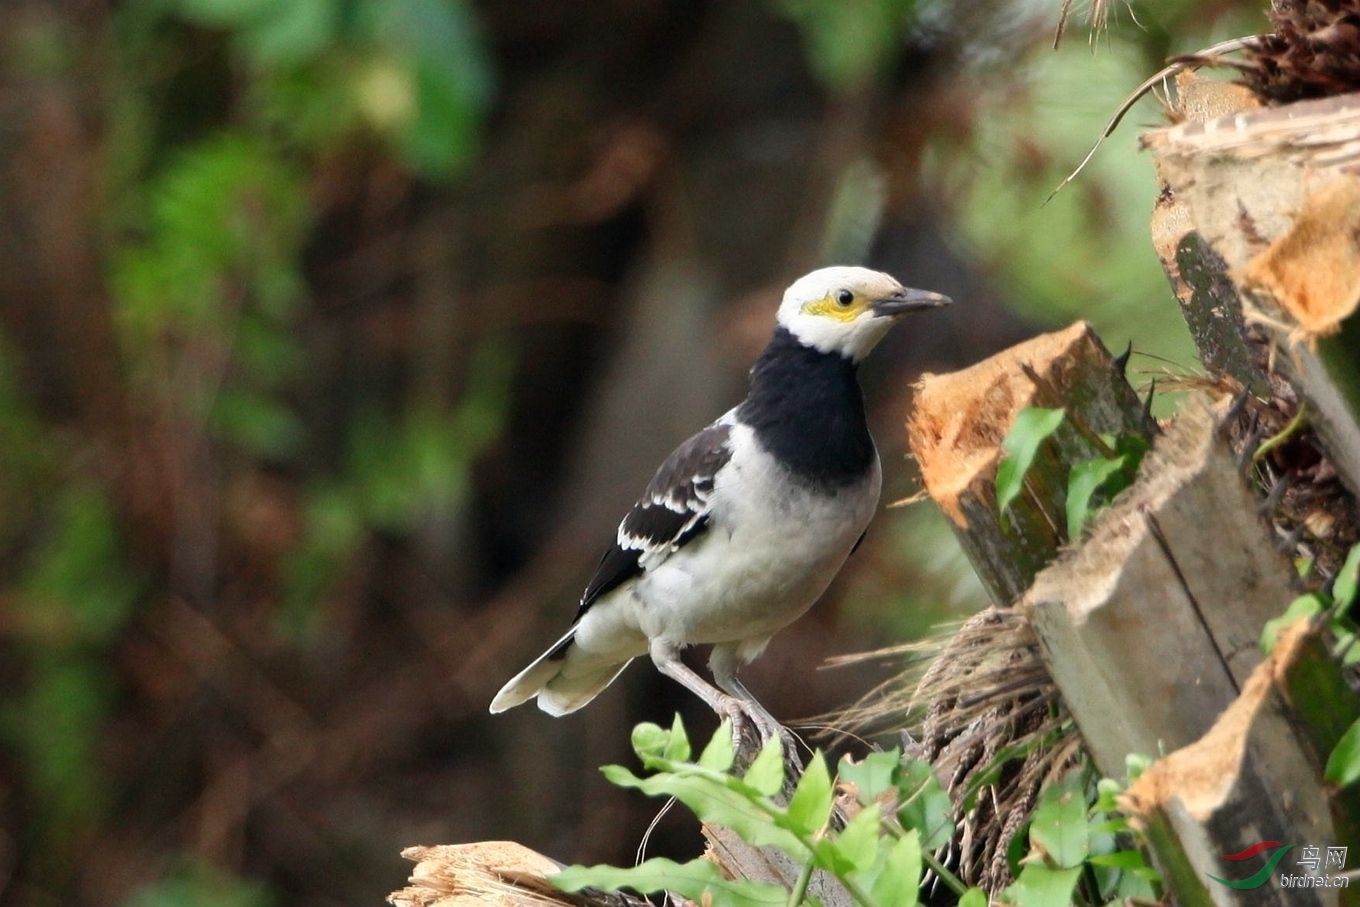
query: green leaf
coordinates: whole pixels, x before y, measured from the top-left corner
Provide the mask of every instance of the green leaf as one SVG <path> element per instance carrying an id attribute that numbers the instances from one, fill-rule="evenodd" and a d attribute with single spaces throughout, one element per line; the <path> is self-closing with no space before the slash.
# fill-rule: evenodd
<path id="1" fill-rule="evenodd" d="M 1338 787 L 1345 787 L 1360 779 L 1360 719 L 1356 720 L 1346 731 L 1328 758 L 1324 773 L 1324 780 Z"/>
<path id="2" fill-rule="evenodd" d="M 909 907 L 917 903 L 922 870 L 921 841 L 915 830 L 894 841 L 888 851 L 884 865 L 870 885 L 870 892 L 876 904 Z"/>
<path id="3" fill-rule="evenodd" d="M 1119 808 L 1116 799 L 1124 790 L 1123 785 L 1111 778 L 1101 778 L 1096 783 L 1097 798 L 1095 804 L 1089 809 L 1092 816 L 1102 813 L 1107 813 L 1115 811 Z"/>
<path id="4" fill-rule="evenodd" d="M 1043 790 L 1032 820 L 1030 831 L 1031 843 L 1041 848 L 1049 861 L 1061 868 L 1079 867 L 1089 853 L 1089 834 L 1084 793 L 1079 772 L 1072 772 L 1059 784 L 1050 786 Z"/>
<path id="5" fill-rule="evenodd" d="M 274 5 L 267 0 L 179 0 L 176 4 L 179 13 L 188 19 L 202 25 L 223 28 L 238 28 L 252 23 L 267 16 Z"/>
<path id="6" fill-rule="evenodd" d="M 669 732 L 654 723 L 642 722 L 634 727 L 631 736 L 631 743 L 635 752 L 645 763 L 648 759 L 662 757 L 669 743 L 670 737 Z"/>
<path id="7" fill-rule="evenodd" d="M 898 811 L 898 818 L 906 828 L 917 830 L 920 834 L 922 846 L 932 851 L 948 843 L 954 835 L 953 805 L 948 793 L 943 790 L 929 763 L 919 759 L 909 759 L 902 762 L 897 784 L 902 805 Z"/>
<path id="8" fill-rule="evenodd" d="M 1063 869 L 1054 869 L 1038 862 L 1025 865 L 1015 883 L 1006 889 L 1005 897 L 1018 907 L 1068 907 L 1072 902 L 1072 896 L 1083 869 L 1079 866 Z"/>
<path id="9" fill-rule="evenodd" d="M 789 802 L 787 814 L 792 830 L 810 837 L 818 834 L 827 823 L 833 800 L 833 788 L 825 760 L 821 752 L 817 750 L 808 763 Z"/>
<path id="10" fill-rule="evenodd" d="M 901 753 L 897 748 L 884 752 L 875 752 L 868 754 L 861 762 L 854 762 L 848 756 L 841 759 L 838 768 L 838 781 L 854 785 L 856 798 L 861 805 L 868 806 L 875 803 L 879 795 L 894 788 L 894 778 L 901 760 Z"/>
<path id="11" fill-rule="evenodd" d="M 259 882 L 235 877 L 209 865 L 204 860 L 194 859 L 184 865 L 172 868 L 164 877 L 139 889 L 123 902 L 124 907 L 269 907 L 276 902 L 267 887 Z"/>
<path id="12" fill-rule="evenodd" d="M 700 755 L 697 765 L 718 772 L 726 772 L 731 768 L 735 756 L 733 744 L 733 730 L 730 720 L 723 720 Z"/>
<path id="13" fill-rule="evenodd" d="M 305 437 L 305 429 L 302 423 L 286 405 L 270 397 L 241 388 L 223 387 L 215 399 L 211 417 L 214 433 L 238 445 L 248 453 L 264 458 L 286 461 L 302 448 Z"/>
<path id="14" fill-rule="evenodd" d="M 575 892 L 590 887 L 611 890 L 630 888 L 645 894 L 656 894 L 669 891 L 696 902 L 710 904 L 714 907 L 747 907 L 751 905 L 783 905 L 788 895 L 781 887 L 767 883 L 744 880 L 728 880 L 713 862 L 700 858 L 682 864 L 663 858 L 652 858 L 632 868 L 618 868 L 606 865 L 569 867 L 550 877 L 549 881 L 564 891 Z"/>
<path id="15" fill-rule="evenodd" d="M 1126 775 L 1130 784 L 1139 778 L 1155 761 L 1152 757 L 1141 753 L 1130 753 L 1125 756 Z"/>
<path id="16" fill-rule="evenodd" d="M 1267 621 L 1262 631 L 1260 642 L 1260 647 L 1263 653 L 1268 654 L 1273 650 L 1281 633 L 1290 625 L 1300 620 L 1309 619 L 1325 610 L 1326 605 L 1317 593 L 1309 593 L 1295 599 L 1281 616 Z"/>
<path id="17" fill-rule="evenodd" d="M 662 755 L 664 759 L 679 762 L 688 761 L 692 753 L 692 749 L 689 741 L 680 715 L 678 713 L 674 715 L 672 727 Z"/>
<path id="18" fill-rule="evenodd" d="M 1342 653 L 1342 664 L 1345 668 L 1360 663 L 1360 645 L 1356 645 L 1356 632 L 1347 628 L 1343 621 L 1336 621 L 1331 625 L 1336 637 L 1335 651 Z"/>
<path id="19" fill-rule="evenodd" d="M 477 144 L 482 118 L 493 94 L 493 69 L 476 12 L 470 3 L 445 0 L 372 0 L 364 5 L 382 46 L 403 69 L 414 97 L 409 114 L 392 124 L 399 149 L 410 164 L 428 178 L 448 178 L 469 162 Z"/>
<path id="20" fill-rule="evenodd" d="M 1113 459 L 1097 458 L 1081 462 L 1072 467 L 1069 478 L 1066 506 L 1067 535 L 1070 540 L 1078 540 L 1090 514 L 1092 498 L 1112 476 L 1118 474 L 1125 464 L 1126 457 L 1121 456 Z"/>
<path id="21" fill-rule="evenodd" d="M 768 740 L 745 774 L 744 779 L 747 784 L 760 793 L 767 796 L 773 796 L 781 791 L 784 783 L 784 753 L 781 739 L 776 736 Z"/>
<path id="22" fill-rule="evenodd" d="M 301 65 L 313 59 L 334 41 L 340 5 L 329 0 L 290 0 L 286 3 L 271 4 L 271 12 L 240 37 L 243 48 L 255 63 L 262 68 Z"/>
<path id="23" fill-rule="evenodd" d="M 639 778 L 622 766 L 612 765 L 600 769 L 606 778 L 617 786 L 639 790 L 650 796 L 674 797 L 686 806 L 702 821 L 728 827 L 749 843 L 757 847 L 771 845 L 782 848 L 797 860 L 804 861 L 811 856 L 798 837 L 774 822 L 774 807 L 761 802 L 761 794 L 741 780 L 693 769 L 689 771 L 665 771 L 647 778 Z"/>
<path id="24" fill-rule="evenodd" d="M 1332 598 L 1338 613 L 1344 613 L 1356 599 L 1357 585 L 1360 580 L 1360 544 L 1356 544 L 1351 548 L 1345 561 L 1334 581 L 1332 589 Z"/>
<path id="25" fill-rule="evenodd" d="M 881 825 L 881 814 L 877 805 L 870 805 L 861 810 L 830 843 L 836 861 L 830 868 L 839 875 L 869 869 L 878 857 Z"/>
<path id="26" fill-rule="evenodd" d="M 774 7 L 797 23 L 810 69 L 822 84 L 839 93 L 851 93 L 862 90 L 879 74 L 887 70 L 900 55 L 902 49 L 896 37 L 907 32 L 920 4 L 911 0 L 876 0 L 848 3 L 831 0 L 783 0 Z"/>
<path id="27" fill-rule="evenodd" d="M 982 890 L 978 888 L 970 888 L 963 894 L 958 903 L 958 907 L 988 907 L 988 899 L 986 893 Z"/>
<path id="28" fill-rule="evenodd" d="M 1143 868 L 1148 865 L 1145 856 L 1138 850 L 1125 850 L 1102 854 L 1094 854 L 1089 856 L 1086 861 L 1091 865 L 1127 869 Z"/>
<path id="29" fill-rule="evenodd" d="M 1002 444 L 1004 454 L 997 470 L 996 481 L 998 512 L 1004 514 L 1010 505 L 1021 492 L 1025 476 L 1032 465 L 1040 444 L 1055 432 L 1065 417 L 1065 410 L 1036 407 L 1027 407 L 1020 411 Z"/>

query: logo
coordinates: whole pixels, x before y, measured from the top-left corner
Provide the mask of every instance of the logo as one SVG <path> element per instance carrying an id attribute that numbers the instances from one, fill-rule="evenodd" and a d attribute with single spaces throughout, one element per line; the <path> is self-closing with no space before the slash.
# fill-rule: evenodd
<path id="1" fill-rule="evenodd" d="M 1333 874 L 1319 870 L 1344 871 L 1349 847 L 1337 846 L 1303 845 L 1295 864 L 1305 870 L 1298 873 L 1281 872 L 1278 885 L 1283 888 L 1348 888 L 1349 878 L 1346 874 Z M 1265 862 L 1257 870 L 1244 878 L 1232 879 L 1209 875 L 1209 879 L 1236 890 L 1249 890 L 1258 888 L 1267 883 L 1283 859 L 1296 845 L 1275 841 L 1260 841 L 1237 853 L 1221 855 L 1223 860 L 1235 863 L 1246 862 L 1266 853 Z"/>
<path id="2" fill-rule="evenodd" d="M 1271 852 L 1265 864 L 1248 877 L 1241 879 L 1227 879 L 1209 875 L 1209 878 L 1228 887 L 1239 890 L 1248 890 L 1258 888 L 1266 883 L 1280 861 L 1292 849 L 1293 845 L 1283 845 L 1277 841 L 1260 841 L 1239 852 L 1221 856 L 1225 861 L 1240 862 L 1249 860 L 1264 852 Z"/>

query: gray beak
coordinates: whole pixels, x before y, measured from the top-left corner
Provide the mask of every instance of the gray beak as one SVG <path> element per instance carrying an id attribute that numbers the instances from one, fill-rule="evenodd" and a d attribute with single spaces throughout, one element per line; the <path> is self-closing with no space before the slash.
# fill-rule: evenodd
<path id="1" fill-rule="evenodd" d="M 953 303 L 950 298 L 941 294 L 920 289 L 904 288 L 888 296 L 874 301 L 871 307 L 875 317 L 897 316 L 909 312 L 941 307 Z"/>

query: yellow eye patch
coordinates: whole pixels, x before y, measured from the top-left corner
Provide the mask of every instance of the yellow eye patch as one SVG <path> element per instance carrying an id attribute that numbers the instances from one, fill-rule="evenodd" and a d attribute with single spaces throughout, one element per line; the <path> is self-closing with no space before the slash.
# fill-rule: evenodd
<path id="1" fill-rule="evenodd" d="M 849 305 L 840 305 L 834 293 L 821 299 L 805 304 L 802 311 L 807 314 L 826 317 L 843 322 L 849 322 L 854 320 L 870 305 L 869 300 L 857 294 Z"/>

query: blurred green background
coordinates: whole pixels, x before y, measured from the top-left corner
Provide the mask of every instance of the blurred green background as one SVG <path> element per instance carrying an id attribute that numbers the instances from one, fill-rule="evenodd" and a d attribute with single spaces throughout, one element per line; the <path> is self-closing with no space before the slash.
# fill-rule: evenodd
<path id="1" fill-rule="evenodd" d="M 403 846 L 510 837 L 564 861 L 628 863 L 655 806 L 605 785 L 595 767 L 628 757 L 627 728 L 684 709 L 699 734 L 714 722 L 674 685 L 639 665 L 584 712 L 558 721 L 527 708 L 492 720 L 485 707 L 500 684 L 560 633 L 615 521 L 672 445 L 737 401 L 784 284 L 821 263 L 867 263 L 958 300 L 951 311 L 902 326 L 863 371 L 886 471 L 885 502 L 917 489 L 901 431 L 915 374 L 966 365 L 1039 330 L 1089 318 L 1109 344 L 1190 366 L 1189 342 L 1146 235 L 1156 185 L 1134 135 L 1163 116 L 1147 98 L 1076 183 L 1042 206 L 1127 92 L 1168 57 L 1264 27 L 1260 1 L 1110 4 L 1108 29 L 1089 39 L 1080 6 L 1060 51 L 1050 49 L 1059 2 L 953 3 L 942 0 L 610 0 L 567 2 L 420 0 L 3 0 L 0 4 L 0 902 L 13 905 L 241 906 L 375 904 L 404 880 Z M 833 592 L 746 673 L 773 712 L 790 720 L 846 704 L 881 678 L 874 667 L 816 672 L 823 659 L 903 640 L 979 606 L 982 595 L 929 504 L 884 511 Z M 652 853 L 693 849 L 698 838 L 678 820 L 653 838 Z"/>

